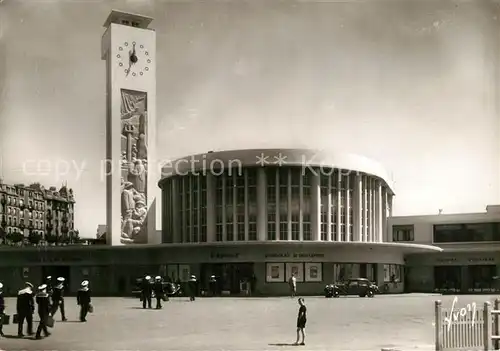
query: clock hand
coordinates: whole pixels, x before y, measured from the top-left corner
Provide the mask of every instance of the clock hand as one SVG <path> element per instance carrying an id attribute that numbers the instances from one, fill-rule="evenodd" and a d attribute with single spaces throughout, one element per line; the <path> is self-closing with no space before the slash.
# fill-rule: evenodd
<path id="1" fill-rule="evenodd" d="M 129 67 L 128 67 L 126 76 L 128 76 L 130 72 L 132 64 L 132 62 L 133 61 L 129 60 Z"/>
<path id="2" fill-rule="evenodd" d="M 134 44 L 133 49 L 132 53 L 131 53 L 129 58 L 132 63 L 133 64 L 137 63 L 138 59 L 137 55 L 136 57 L 136 51 L 135 46 Z"/>

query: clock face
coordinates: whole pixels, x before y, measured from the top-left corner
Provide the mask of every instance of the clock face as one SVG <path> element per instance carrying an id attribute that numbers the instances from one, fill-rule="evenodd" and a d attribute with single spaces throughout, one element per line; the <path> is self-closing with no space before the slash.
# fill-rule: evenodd
<path id="1" fill-rule="evenodd" d="M 146 75 L 151 69 L 152 59 L 148 50 L 143 44 L 133 41 L 124 41 L 118 48 L 115 60 L 119 70 L 121 70 L 125 76 L 138 77 Z"/>

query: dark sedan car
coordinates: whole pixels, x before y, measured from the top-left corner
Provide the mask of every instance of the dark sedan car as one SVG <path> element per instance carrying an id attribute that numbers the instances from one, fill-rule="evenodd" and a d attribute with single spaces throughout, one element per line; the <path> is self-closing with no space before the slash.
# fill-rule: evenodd
<path id="1" fill-rule="evenodd" d="M 178 296 L 181 294 L 181 290 L 179 285 L 172 283 L 163 281 L 163 285 L 165 293 L 169 296 Z M 141 295 L 141 289 L 143 278 L 137 278 L 135 281 L 135 285 L 132 291 L 133 296 L 139 298 Z"/>
<path id="2" fill-rule="evenodd" d="M 373 283 L 369 280 L 365 278 L 352 278 L 345 282 L 327 285 L 324 290 L 325 297 L 329 298 L 334 297 L 338 297 L 341 295 L 347 296 L 348 295 L 357 295 L 360 297 L 374 297 L 375 294 L 379 292 L 378 286 Z"/>

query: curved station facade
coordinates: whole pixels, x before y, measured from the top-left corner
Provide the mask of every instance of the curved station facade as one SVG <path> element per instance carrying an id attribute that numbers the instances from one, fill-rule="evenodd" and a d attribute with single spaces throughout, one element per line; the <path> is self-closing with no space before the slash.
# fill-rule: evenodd
<path id="1" fill-rule="evenodd" d="M 428 245 L 388 242 L 387 219 L 391 213 L 394 193 L 391 182 L 385 171 L 378 163 L 359 156 L 295 149 L 267 149 L 214 152 L 191 156 L 176 160 L 163 169 L 163 177 L 159 182 L 162 192 L 162 241 L 175 249 L 168 254 L 167 272 L 184 277 L 191 273 L 198 274 L 203 285 L 211 274 L 224 277 L 226 291 L 238 293 L 245 287 L 244 282 L 253 281 L 256 290 L 264 294 L 282 294 L 288 291 L 287 281 L 294 272 L 302 293 L 319 293 L 324 284 L 353 277 L 366 277 L 384 286 L 386 292 L 404 292 L 404 254 L 437 251 L 441 249 Z"/>
<path id="2" fill-rule="evenodd" d="M 404 266 L 411 256 L 421 260 L 443 250 L 429 242 L 395 242 L 393 235 L 394 228 L 390 218 L 394 193 L 390 179 L 380 164 L 359 156 L 297 149 L 267 149 L 216 152 L 190 156 L 174 161 L 164 167 L 158 184 L 161 189 L 161 231 L 148 232 L 148 237 L 156 236 L 153 243 L 129 245 L 110 245 L 0 248 L 0 275 L 8 293 L 14 293 L 27 280 L 38 282 L 48 275 L 66 277 L 69 292 L 76 292 L 82 279 L 91 280 L 95 295 L 127 295 L 134 289 L 135 279 L 145 274 L 166 276 L 175 281 L 186 282 L 193 273 L 199 278 L 201 289 L 207 289 L 210 275 L 219 277 L 220 289 L 227 295 L 246 295 L 250 289 L 254 295 L 283 295 L 289 293 L 288 280 L 295 273 L 298 295 L 321 294 L 325 284 L 363 276 L 377 283 L 385 293 L 407 292 L 409 286 L 433 273 L 420 267 Z"/>

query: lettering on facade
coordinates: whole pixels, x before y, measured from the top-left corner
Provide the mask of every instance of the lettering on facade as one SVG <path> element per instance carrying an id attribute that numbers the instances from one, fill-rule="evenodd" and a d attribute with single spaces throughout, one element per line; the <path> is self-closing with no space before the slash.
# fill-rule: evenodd
<path id="1" fill-rule="evenodd" d="M 494 258 L 490 257 L 488 258 L 473 258 L 469 259 L 469 262 L 494 262 L 495 260 Z"/>
<path id="2" fill-rule="evenodd" d="M 83 261 L 83 257 L 40 257 L 36 258 L 31 258 L 27 260 L 32 263 L 47 262 L 79 262 Z"/>
<path id="3" fill-rule="evenodd" d="M 324 256 L 324 254 L 314 253 L 297 253 L 292 257 L 297 258 L 323 258 Z"/>
<path id="4" fill-rule="evenodd" d="M 240 253 L 211 253 L 210 256 L 211 259 L 220 259 L 235 258 L 239 258 Z"/>
<path id="5" fill-rule="evenodd" d="M 269 254 L 265 254 L 265 258 L 289 258 L 290 256 L 290 254 L 288 253 L 271 253 Z"/>
<path id="6" fill-rule="evenodd" d="M 291 258 L 289 257 L 298 258 L 324 258 L 324 254 L 320 253 L 291 253 L 293 254 L 287 253 L 268 253 L 270 254 L 265 254 L 265 258 Z"/>
<path id="7" fill-rule="evenodd" d="M 469 257 L 468 262 L 472 263 L 475 262 L 495 262 L 495 258 L 491 257 L 486 257 L 484 258 L 470 258 Z M 436 261 L 442 263 L 448 263 L 457 262 L 457 258 L 441 258 L 436 260 Z"/>

